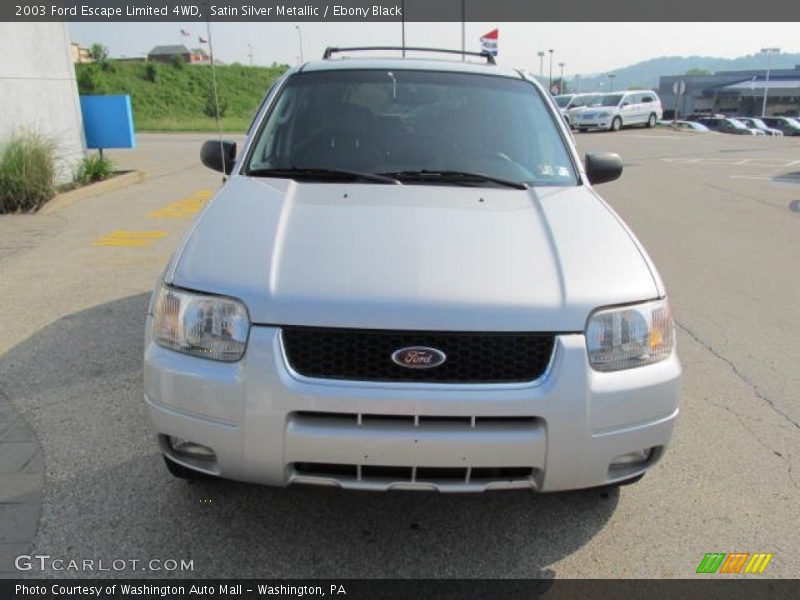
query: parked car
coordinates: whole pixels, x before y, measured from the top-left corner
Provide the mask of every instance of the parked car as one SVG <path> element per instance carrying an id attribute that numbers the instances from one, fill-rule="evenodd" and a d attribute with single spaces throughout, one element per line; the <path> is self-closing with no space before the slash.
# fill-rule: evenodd
<path id="1" fill-rule="evenodd" d="M 571 126 L 573 126 L 576 114 L 586 106 L 592 99 L 602 95 L 598 93 L 575 93 L 555 96 L 554 99 L 562 114 L 566 122 Z"/>
<path id="2" fill-rule="evenodd" d="M 699 117 L 696 122 L 700 123 L 713 131 L 726 134 L 755 136 L 757 135 L 755 131 L 747 127 L 742 123 L 731 118 L 714 116 L 714 117 Z"/>
<path id="3" fill-rule="evenodd" d="M 666 127 L 695 132 L 708 132 L 711 130 L 704 125 L 696 121 L 678 120 L 674 121 L 670 120 L 659 121 L 659 126 Z"/>
<path id="4" fill-rule="evenodd" d="M 769 117 L 765 116 L 760 119 L 769 127 L 780 130 L 787 136 L 800 136 L 800 121 L 794 118 L 781 116 Z"/>
<path id="5" fill-rule="evenodd" d="M 661 101 L 656 93 L 651 91 L 626 91 L 599 95 L 590 99 L 585 107 L 574 116 L 574 124 L 581 132 L 590 129 L 601 129 L 618 131 L 622 127 L 639 124 L 654 128 L 663 115 L 663 111 Z"/>
<path id="6" fill-rule="evenodd" d="M 767 126 L 762 119 L 752 117 L 735 117 L 735 119 L 743 124 L 750 129 L 761 132 L 765 135 L 776 137 L 781 137 L 784 135 L 781 130 Z"/>
<path id="7" fill-rule="evenodd" d="M 144 356 L 144 402 L 169 471 L 182 478 L 210 476 L 281 486 L 303 483 L 371 490 L 478 491 L 513 488 L 551 491 L 620 484 L 637 480 L 664 455 L 677 415 L 681 371 L 664 284 L 639 241 L 594 187 L 620 177 L 623 161 L 615 154 L 589 153 L 582 163 L 565 123 L 539 82 L 511 68 L 468 61 L 391 58 L 335 58 L 342 50 L 329 49 L 323 58 L 286 71 L 272 88 L 240 151 L 234 141 L 214 140 L 202 145 L 202 163 L 229 176 L 175 251 L 153 293 L 148 312 Z"/>
<path id="8" fill-rule="evenodd" d="M 744 122 L 741 118 L 737 117 L 730 117 L 730 120 L 739 123 L 744 126 L 751 131 L 754 135 L 764 137 L 770 134 L 765 131 L 760 129 L 754 126 L 750 126 L 749 124 Z"/>

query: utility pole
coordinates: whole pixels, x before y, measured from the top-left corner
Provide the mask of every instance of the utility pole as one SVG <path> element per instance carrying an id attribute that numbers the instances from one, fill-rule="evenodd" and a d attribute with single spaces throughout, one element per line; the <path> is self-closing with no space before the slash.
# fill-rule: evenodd
<path id="1" fill-rule="evenodd" d="M 253 51 L 252 44 L 248 42 L 247 46 L 248 50 L 248 54 L 247 55 L 249 59 L 249 64 L 251 68 L 253 65 Z"/>
<path id="2" fill-rule="evenodd" d="M 405 0 L 402 0 L 401 5 L 401 14 L 402 12 L 401 21 L 401 38 L 402 56 L 405 57 L 406 55 L 406 48 L 405 50 L 406 45 L 405 26 Z"/>
<path id="3" fill-rule="evenodd" d="M 552 76 L 553 60 L 553 56 L 554 50 L 549 48 L 549 73 L 548 92 L 552 95 Z"/>
<path id="4" fill-rule="evenodd" d="M 763 48 L 760 52 L 766 54 L 767 58 L 767 65 L 765 85 L 762 106 L 762 111 L 761 115 L 762 117 L 766 116 L 766 109 L 770 78 L 771 58 L 772 54 L 778 54 L 781 50 L 778 48 Z"/>
<path id="5" fill-rule="evenodd" d="M 303 46 L 302 33 L 299 25 L 295 25 L 295 29 L 297 30 L 299 39 L 299 55 L 301 65 L 304 61 L 303 52 Z"/>
<path id="6" fill-rule="evenodd" d="M 465 39 L 466 31 L 465 33 L 466 11 L 466 0 L 461 0 L 461 43 L 462 57 L 462 61 L 466 61 L 465 48 Z"/>
<path id="7" fill-rule="evenodd" d="M 543 60 L 545 55 L 545 51 L 539 51 L 538 50 L 537 55 L 539 58 L 540 63 L 539 76 L 540 82 L 543 78 Z"/>
<path id="8" fill-rule="evenodd" d="M 563 77 L 564 73 L 564 69 L 565 63 L 563 62 L 559 62 L 558 64 L 560 68 L 559 90 L 559 94 L 563 94 L 564 92 L 564 84 L 563 86 L 564 81 Z"/>
<path id="9" fill-rule="evenodd" d="M 616 75 L 612 73 L 607 74 L 607 75 L 610 81 L 610 92 L 614 92 L 614 79 Z"/>

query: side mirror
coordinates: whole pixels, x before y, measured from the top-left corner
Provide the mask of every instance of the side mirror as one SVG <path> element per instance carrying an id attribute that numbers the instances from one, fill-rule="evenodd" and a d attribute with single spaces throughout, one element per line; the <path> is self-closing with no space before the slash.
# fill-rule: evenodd
<path id="1" fill-rule="evenodd" d="M 603 183 L 615 180 L 621 176 L 623 169 L 622 159 L 618 154 L 601 152 L 603 153 L 587 153 L 585 160 L 585 168 L 587 177 L 590 183 L 595 184 Z"/>
<path id="2" fill-rule="evenodd" d="M 236 159 L 236 142 L 225 140 L 210 140 L 203 143 L 200 155 L 202 163 L 209 168 L 223 173 L 227 175 L 232 172 Z"/>

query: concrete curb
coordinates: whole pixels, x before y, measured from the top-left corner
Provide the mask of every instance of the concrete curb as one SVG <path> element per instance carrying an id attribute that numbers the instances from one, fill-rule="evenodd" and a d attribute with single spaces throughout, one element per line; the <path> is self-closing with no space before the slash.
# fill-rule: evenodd
<path id="1" fill-rule="evenodd" d="M 143 171 L 129 171 L 107 180 L 94 183 L 57 195 L 44 205 L 38 212 L 40 214 L 49 214 L 62 209 L 78 201 L 99 195 L 106 192 L 129 186 L 144 180 L 146 173 Z"/>

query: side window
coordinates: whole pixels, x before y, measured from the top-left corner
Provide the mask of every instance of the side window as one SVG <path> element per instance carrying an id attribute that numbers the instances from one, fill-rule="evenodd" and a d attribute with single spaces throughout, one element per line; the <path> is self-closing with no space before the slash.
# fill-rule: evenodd
<path id="1" fill-rule="evenodd" d="M 652 103 L 654 100 L 653 96 L 646 94 L 644 95 L 643 96 L 641 102 L 646 103 Z"/>

